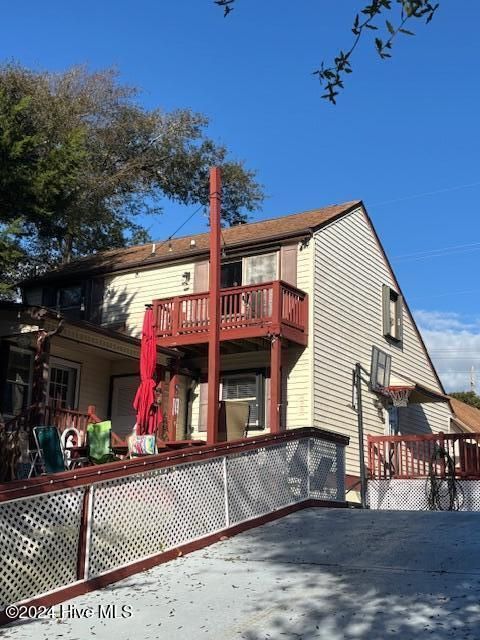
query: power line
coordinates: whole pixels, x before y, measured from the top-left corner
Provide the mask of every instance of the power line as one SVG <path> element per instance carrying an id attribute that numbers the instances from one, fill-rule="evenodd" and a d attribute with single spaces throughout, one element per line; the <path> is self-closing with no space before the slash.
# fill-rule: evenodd
<path id="1" fill-rule="evenodd" d="M 452 186 L 441 189 L 421 193 L 408 196 L 386 201 L 370 204 L 368 205 L 369 207 L 380 206 L 402 202 L 420 198 L 454 191 L 460 190 L 477 186 L 480 186 L 480 182 L 474 182 L 468 184 Z"/>
<path id="2" fill-rule="evenodd" d="M 180 230 L 205 206 L 201 204 L 194 212 L 190 214 L 180 226 L 165 240 L 160 243 L 157 248 L 155 240 L 147 244 L 152 244 L 152 253 L 169 243 Z M 147 260 L 150 256 L 146 256 L 143 260 Z"/>
<path id="3" fill-rule="evenodd" d="M 432 258 L 443 257 L 453 255 L 460 255 L 475 252 L 480 250 L 480 243 L 473 243 L 469 245 L 461 245 L 449 247 L 428 251 L 422 251 L 415 254 L 407 254 L 392 257 L 392 260 L 399 262 L 405 262 L 421 260 Z"/>

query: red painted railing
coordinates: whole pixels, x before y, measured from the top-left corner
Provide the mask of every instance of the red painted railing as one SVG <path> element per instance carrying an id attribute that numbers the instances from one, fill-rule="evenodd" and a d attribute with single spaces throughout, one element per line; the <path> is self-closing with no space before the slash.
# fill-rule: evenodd
<path id="1" fill-rule="evenodd" d="M 302 291 L 282 281 L 275 281 L 260 284 L 235 287 L 222 290 L 220 295 L 221 331 L 231 331 L 259 326 L 278 325 L 283 324 L 299 332 L 306 333 L 308 312 L 307 295 Z M 209 292 L 163 299 L 153 301 L 157 337 L 162 338 L 209 333 Z"/>
<path id="2" fill-rule="evenodd" d="M 368 448 L 370 477 L 377 479 L 397 478 L 401 479 L 422 478 L 427 477 L 432 473 L 440 477 L 444 476 L 447 472 L 444 452 L 449 455 L 455 470 L 455 476 L 459 478 L 480 479 L 480 433 L 436 433 L 438 434 L 386 436 L 368 436 Z"/>
<path id="3" fill-rule="evenodd" d="M 29 430 L 35 426 L 50 425 L 58 427 L 62 433 L 65 428 L 75 427 L 80 433 L 84 442 L 85 439 L 87 425 L 91 422 L 99 422 L 100 420 L 96 415 L 96 409 L 94 405 L 89 406 L 86 413 L 54 406 L 47 405 L 43 410 L 41 419 L 39 416 L 39 408 L 33 404 L 22 413 L 9 420 L 5 423 L 5 430 L 9 432 L 17 432 L 21 429 Z"/>

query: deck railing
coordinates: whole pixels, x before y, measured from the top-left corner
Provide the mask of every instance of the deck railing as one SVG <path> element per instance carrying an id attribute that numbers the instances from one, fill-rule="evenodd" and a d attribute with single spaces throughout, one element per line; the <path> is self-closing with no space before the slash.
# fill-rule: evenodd
<path id="1" fill-rule="evenodd" d="M 368 436 L 369 469 L 371 479 L 387 479 L 394 478 L 401 479 L 424 478 L 432 474 L 438 477 L 444 477 L 449 471 L 446 460 L 450 460 L 456 477 L 466 479 L 480 479 L 480 433 L 435 433 L 437 434 L 386 436 Z"/>
<path id="2" fill-rule="evenodd" d="M 203 447 L 96 466 L 0 485 L 0 556 L 3 561 L 0 585 L 0 623 L 7 621 L 2 611 L 10 604 L 27 601 L 47 606 L 117 580 L 220 539 L 298 509 L 313 506 L 345 506 L 345 447 L 348 443 L 348 437 L 317 429 L 304 428 Z"/>
<path id="3" fill-rule="evenodd" d="M 308 311 L 306 293 L 282 281 L 275 281 L 260 284 L 234 287 L 221 290 L 220 297 L 221 331 L 229 331 L 253 327 L 284 324 L 300 332 L 306 332 Z M 157 337 L 162 338 L 182 336 L 190 334 L 204 334 L 209 332 L 209 292 L 161 299 L 153 301 Z"/>
<path id="4" fill-rule="evenodd" d="M 37 405 L 32 405 L 20 414 L 6 421 L 4 427 L 7 432 L 16 432 L 22 429 L 28 430 L 34 426 L 50 425 L 58 427 L 62 433 L 65 428 L 74 427 L 85 437 L 87 425 L 91 422 L 99 422 L 100 420 L 96 415 L 96 408 L 92 404 L 88 407 L 87 412 L 82 412 L 53 405 L 48 405 L 44 407 L 42 412 Z"/>

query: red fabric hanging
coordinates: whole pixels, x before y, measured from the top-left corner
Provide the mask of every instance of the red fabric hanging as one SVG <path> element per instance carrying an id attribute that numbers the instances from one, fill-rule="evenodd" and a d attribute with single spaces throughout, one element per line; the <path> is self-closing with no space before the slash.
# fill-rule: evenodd
<path id="1" fill-rule="evenodd" d="M 151 434 L 156 433 L 158 424 L 162 422 L 162 416 L 160 408 L 155 403 L 155 391 L 156 383 L 154 379 L 154 375 L 156 367 L 156 341 L 154 327 L 154 318 L 153 311 L 150 307 L 145 310 L 142 332 L 140 358 L 140 384 L 135 397 L 133 404 L 137 417 L 136 421 L 137 425 L 136 431 L 138 435 Z"/>

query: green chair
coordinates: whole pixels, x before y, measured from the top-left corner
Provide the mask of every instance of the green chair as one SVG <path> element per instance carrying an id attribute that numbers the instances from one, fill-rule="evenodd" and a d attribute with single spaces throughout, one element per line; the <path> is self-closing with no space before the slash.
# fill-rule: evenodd
<path id="1" fill-rule="evenodd" d="M 92 423 L 87 425 L 87 444 L 89 448 L 88 458 L 94 464 L 101 464 L 118 460 L 118 458 L 113 454 L 111 443 L 111 436 L 112 430 L 111 421 L 105 421 L 97 423 Z"/>
<path id="2" fill-rule="evenodd" d="M 33 434 L 37 450 L 32 452 L 33 454 L 29 478 L 35 470 L 38 463 L 43 473 L 58 473 L 66 470 L 64 456 L 59 432 L 57 427 L 53 426 L 38 426 L 33 428 Z"/>

